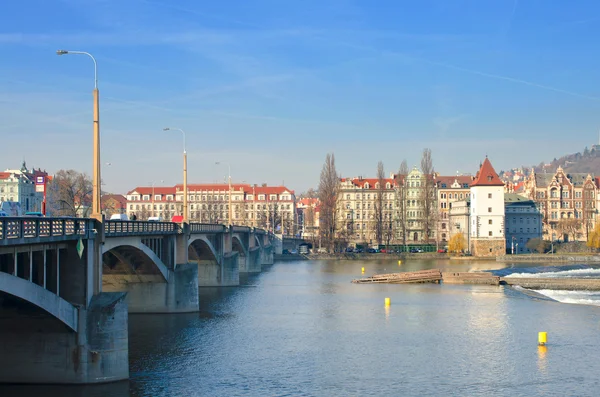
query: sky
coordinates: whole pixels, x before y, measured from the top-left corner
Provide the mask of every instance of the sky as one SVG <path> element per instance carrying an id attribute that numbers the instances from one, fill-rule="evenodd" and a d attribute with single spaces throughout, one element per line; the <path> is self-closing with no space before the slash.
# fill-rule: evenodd
<path id="1" fill-rule="evenodd" d="M 182 181 L 183 135 L 178 131 L 163 131 L 164 126 L 185 130 L 189 183 L 223 182 L 230 168 L 233 182 L 283 184 L 299 193 L 317 185 L 326 154 L 334 152 L 338 171 L 343 177 L 375 176 L 378 161 L 383 161 L 386 173 L 397 171 L 402 160 L 418 166 L 423 148 L 431 148 L 435 170 L 443 174 L 474 173 L 487 154 L 496 170 L 538 164 L 598 143 L 600 127 L 600 55 L 596 49 L 600 30 L 600 2 L 593 0 L 252 0 L 201 1 L 197 0 L 23 0 L 5 2 L 0 18 L 0 130 L 2 152 L 0 168 L 20 168 L 21 163 L 53 173 L 61 169 L 75 169 L 92 175 L 92 92 L 95 78 L 92 60 L 84 55 L 55 55 L 58 49 L 90 52 L 97 59 L 100 111 L 102 178 L 106 192 L 124 193 L 138 186 L 173 185 Z"/>

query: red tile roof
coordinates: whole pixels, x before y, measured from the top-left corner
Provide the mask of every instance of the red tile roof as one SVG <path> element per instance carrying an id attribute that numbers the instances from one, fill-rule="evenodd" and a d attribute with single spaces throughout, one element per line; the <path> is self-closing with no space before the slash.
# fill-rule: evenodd
<path id="1" fill-rule="evenodd" d="M 504 183 L 500 179 L 495 171 L 488 158 L 486 157 L 477 174 L 471 186 L 504 186 Z"/>
<path id="2" fill-rule="evenodd" d="M 137 193 L 141 195 L 154 193 L 155 195 L 159 194 L 161 195 L 172 194 L 176 194 L 175 187 L 161 187 L 155 186 L 154 188 L 152 187 L 137 187 L 134 189 L 128 192 L 127 195 L 134 194 L 132 193 Z"/>
<path id="3" fill-rule="evenodd" d="M 351 181 L 353 185 L 361 188 L 365 189 L 365 185 L 368 183 L 369 185 L 369 189 L 375 189 L 376 184 L 380 180 L 377 178 L 341 178 L 341 182 Z M 396 180 L 388 178 L 384 178 L 384 184 L 390 183 L 392 187 L 397 185 Z"/>
<path id="4" fill-rule="evenodd" d="M 102 196 L 101 197 L 101 205 L 105 205 L 109 200 L 113 200 L 119 203 L 119 205 L 124 209 L 127 203 L 127 200 L 125 196 L 116 194 L 106 194 Z"/>
<path id="5" fill-rule="evenodd" d="M 9 172 L 0 172 L 0 179 L 8 179 L 10 177 L 11 173 Z"/>

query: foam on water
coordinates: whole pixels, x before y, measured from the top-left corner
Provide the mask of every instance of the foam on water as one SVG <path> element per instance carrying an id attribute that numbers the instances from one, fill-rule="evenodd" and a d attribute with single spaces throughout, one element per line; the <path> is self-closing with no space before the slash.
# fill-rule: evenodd
<path id="1" fill-rule="evenodd" d="M 533 273 L 534 272 L 526 272 L 512 273 L 503 277 L 510 278 L 600 278 L 600 269 L 590 268 L 585 268 L 583 269 L 577 269 L 557 271 Z"/>
<path id="2" fill-rule="evenodd" d="M 590 305 L 600 306 L 600 291 L 582 291 L 560 290 L 536 290 L 532 292 L 534 292 L 548 297 L 562 303 Z"/>

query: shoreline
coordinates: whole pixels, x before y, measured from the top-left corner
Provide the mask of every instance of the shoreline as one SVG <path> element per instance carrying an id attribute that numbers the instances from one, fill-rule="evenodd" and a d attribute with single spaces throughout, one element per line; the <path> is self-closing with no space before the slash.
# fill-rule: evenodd
<path id="1" fill-rule="evenodd" d="M 600 263 L 600 255 L 583 254 L 581 255 L 566 255 L 546 254 L 542 255 L 538 254 L 533 254 L 531 255 L 526 254 L 522 255 L 505 255 L 496 257 L 496 261 L 501 262 L 529 262 L 533 263 L 554 262 L 572 262 L 595 263 Z"/>
<path id="2" fill-rule="evenodd" d="M 327 253 L 295 254 L 274 254 L 274 261 L 283 261 L 281 262 L 307 260 L 311 261 L 320 260 L 343 260 L 347 261 L 364 260 L 402 260 L 425 259 L 448 259 L 452 261 L 489 261 L 523 263 L 535 263 L 556 262 L 573 263 L 571 262 L 592 263 L 600 263 L 600 255 L 580 254 L 582 255 L 550 255 L 546 254 L 542 255 L 537 254 L 507 255 L 495 257 L 454 256 L 443 253 L 430 252 L 430 253 L 338 253 L 331 254 Z"/>

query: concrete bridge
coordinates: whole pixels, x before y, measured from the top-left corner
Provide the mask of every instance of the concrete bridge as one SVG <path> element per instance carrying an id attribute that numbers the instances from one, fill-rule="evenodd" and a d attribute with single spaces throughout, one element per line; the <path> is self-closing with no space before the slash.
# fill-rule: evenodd
<path id="1" fill-rule="evenodd" d="M 0 361 L 6 364 L 0 372 L 0 382 L 37 383 L 96 383 L 128 379 L 128 312 L 166 313 L 199 311 L 198 288 L 205 286 L 238 286 L 240 273 L 260 272 L 262 267 L 273 263 L 273 236 L 263 230 L 242 226 L 229 226 L 210 224 L 179 224 L 167 222 L 107 221 L 103 223 L 89 219 L 61 218 L 6 218 L 0 218 L 0 336 L 3 342 L 0 351 Z"/>

